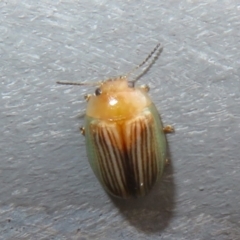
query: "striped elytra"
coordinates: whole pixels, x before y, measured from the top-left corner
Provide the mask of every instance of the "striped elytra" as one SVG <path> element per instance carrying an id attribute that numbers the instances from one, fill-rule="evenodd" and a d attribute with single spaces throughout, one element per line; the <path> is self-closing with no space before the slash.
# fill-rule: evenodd
<path id="1" fill-rule="evenodd" d="M 166 159 L 166 140 L 162 129 L 162 125 L 157 112 L 153 104 L 152 104 L 144 109 L 136 116 L 130 119 L 121 120 L 112 122 L 86 117 L 85 133 L 87 144 L 87 150 L 88 156 L 91 166 L 97 177 L 107 192 L 115 196 L 123 198 L 145 196 L 153 186 L 157 180 L 162 174 Z"/>
<path id="2" fill-rule="evenodd" d="M 149 87 L 135 87 L 136 80 L 132 81 L 129 80 L 129 73 L 128 75 L 109 79 L 91 85 L 98 85 L 95 94 L 87 95 L 87 106 L 84 127 L 82 130 L 86 138 L 86 146 L 88 158 L 91 166 L 96 176 L 106 191 L 113 196 L 123 198 L 139 197 L 147 194 L 162 175 L 166 161 L 167 147 L 165 132 L 159 115 L 155 107 L 147 93 Z M 157 46 L 146 59 L 144 62 L 134 69 L 135 70 L 147 62 L 156 51 L 160 51 L 160 45 Z M 84 85 L 84 83 L 77 83 L 57 82 L 61 84 Z M 173 131 L 171 127 L 167 131 Z"/>

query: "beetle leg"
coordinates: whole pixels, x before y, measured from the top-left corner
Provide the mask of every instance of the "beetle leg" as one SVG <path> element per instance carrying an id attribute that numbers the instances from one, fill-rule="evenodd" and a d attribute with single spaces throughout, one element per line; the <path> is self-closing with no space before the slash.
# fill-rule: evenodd
<path id="1" fill-rule="evenodd" d="M 92 95 L 93 94 L 88 94 L 84 96 L 84 99 L 88 102 Z"/>
<path id="2" fill-rule="evenodd" d="M 163 127 L 164 134 L 165 132 L 166 134 L 169 133 L 173 133 L 175 131 L 173 126 L 169 125 L 165 125 L 167 126 Z"/>
<path id="3" fill-rule="evenodd" d="M 140 88 L 141 89 L 146 92 L 149 92 L 150 88 L 148 85 L 141 85 Z"/>
<path id="4" fill-rule="evenodd" d="M 166 157 L 165 163 L 166 167 L 168 165 L 170 165 L 170 159 L 167 159 Z"/>
<path id="5" fill-rule="evenodd" d="M 85 117 L 86 113 L 85 109 L 84 111 L 83 111 L 79 113 L 78 113 L 76 117 L 82 119 Z"/>
<path id="6" fill-rule="evenodd" d="M 85 136 L 85 128 L 83 127 L 78 128 L 80 129 L 80 133 L 84 136 Z"/>

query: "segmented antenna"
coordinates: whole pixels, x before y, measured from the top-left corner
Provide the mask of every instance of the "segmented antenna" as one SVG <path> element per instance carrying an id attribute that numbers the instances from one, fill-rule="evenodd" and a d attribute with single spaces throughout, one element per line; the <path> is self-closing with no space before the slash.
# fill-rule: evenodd
<path id="1" fill-rule="evenodd" d="M 128 73 L 127 72 L 126 77 L 128 77 L 134 72 L 140 68 L 144 65 L 152 58 L 151 62 L 149 64 L 140 75 L 139 75 L 133 80 L 128 82 L 132 82 L 134 85 L 136 81 L 149 70 L 152 65 L 156 60 L 160 54 L 162 52 L 163 48 L 159 42 L 156 46 L 143 62 L 137 66 L 132 70 Z M 155 55 L 153 58 L 154 53 Z"/>
<path id="2" fill-rule="evenodd" d="M 55 82 L 58 84 L 65 85 L 76 85 L 80 86 L 84 85 L 97 86 L 101 84 L 100 82 L 95 82 L 91 83 L 85 82 L 86 83 L 71 82 L 59 81 Z"/>
<path id="3" fill-rule="evenodd" d="M 155 56 L 144 71 L 137 77 L 133 80 L 128 82 L 132 82 L 134 86 L 134 84 L 143 74 L 147 72 L 149 68 L 150 68 L 157 58 L 161 52 L 163 48 L 162 48 L 160 43 L 159 42 L 156 46 L 143 62 L 141 63 L 125 75 L 128 79 L 129 75 L 130 75 L 137 70 L 147 63 L 153 56 L 155 53 Z M 101 85 L 104 81 L 90 83 L 86 82 L 84 83 L 72 82 L 60 81 L 55 82 L 58 84 L 67 85 L 76 85 L 80 86 L 84 85 L 97 86 Z"/>

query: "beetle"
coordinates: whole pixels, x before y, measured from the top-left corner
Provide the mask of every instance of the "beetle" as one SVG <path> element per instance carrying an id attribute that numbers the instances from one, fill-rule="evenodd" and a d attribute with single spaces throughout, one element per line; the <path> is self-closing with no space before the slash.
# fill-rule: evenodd
<path id="1" fill-rule="evenodd" d="M 148 67 L 150 66 L 162 50 L 161 45 L 157 45 L 144 61 L 130 72 L 124 76 L 120 76 L 95 83 L 83 83 L 65 82 L 59 81 L 58 84 L 73 85 L 93 85 L 97 86 L 94 94 L 89 94 L 86 96 L 87 104 L 84 127 L 79 128 L 86 139 L 86 148 L 89 162 L 93 171 L 103 187 L 110 195 L 121 198 L 139 197 L 147 194 L 161 176 L 167 161 L 167 143 L 165 133 L 169 133 L 174 131 L 173 126 L 167 125 L 164 129 L 159 113 L 147 93 L 150 88 L 146 85 L 135 88 L 135 84 L 138 79 L 133 80 L 129 80 L 130 74 L 145 64 L 156 54 L 155 58 Z"/>

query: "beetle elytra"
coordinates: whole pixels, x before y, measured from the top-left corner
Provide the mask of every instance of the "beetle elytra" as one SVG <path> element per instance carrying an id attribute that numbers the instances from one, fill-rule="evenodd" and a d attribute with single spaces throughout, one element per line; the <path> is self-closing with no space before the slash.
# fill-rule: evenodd
<path id="1" fill-rule="evenodd" d="M 161 47 L 159 43 L 144 61 L 125 76 L 121 76 L 94 83 L 86 83 L 56 82 L 60 84 L 77 85 L 85 85 L 87 84 L 97 86 L 95 94 L 86 96 L 87 106 L 84 126 L 80 131 L 85 135 L 87 154 L 91 167 L 101 184 L 108 193 L 116 197 L 125 198 L 143 196 L 147 194 L 162 174 L 167 160 L 167 145 L 165 133 L 172 132 L 173 128 L 170 126 L 163 128 L 162 122 L 155 106 L 149 97 L 147 93 L 149 89 L 147 86 L 135 87 L 136 79 L 130 82 L 129 77 L 133 72 L 141 67 L 161 51 Z"/>

